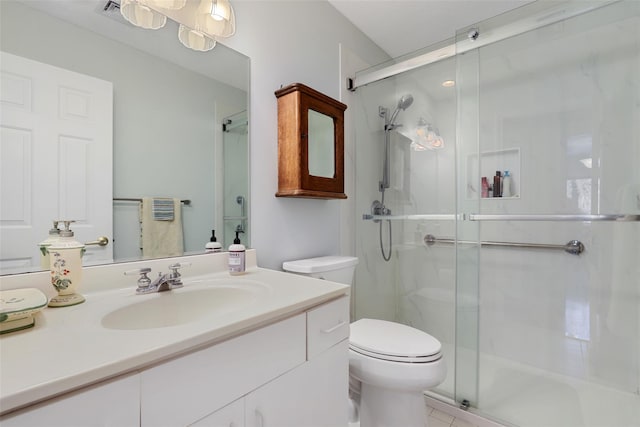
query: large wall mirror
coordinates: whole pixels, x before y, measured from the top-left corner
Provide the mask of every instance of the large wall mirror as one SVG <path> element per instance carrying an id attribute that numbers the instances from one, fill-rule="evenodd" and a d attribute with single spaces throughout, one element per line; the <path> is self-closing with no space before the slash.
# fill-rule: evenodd
<path id="1" fill-rule="evenodd" d="M 214 228 L 224 248 L 232 242 L 236 230 L 241 232 L 242 243 L 249 245 L 248 93 L 249 81 L 249 58 L 219 43 L 214 49 L 206 53 L 187 50 L 177 39 L 178 24 L 170 20 L 160 30 L 142 30 L 123 20 L 117 8 L 107 0 L 1 0 L 0 5 L 0 48 L 2 56 L 2 87 L 0 157 L 2 170 L 0 210 L 0 273 L 9 274 L 40 270 L 37 242 L 44 240 L 55 219 L 78 220 L 73 226 L 77 240 L 87 243 L 105 235 L 111 241 L 107 247 L 87 246 L 85 265 L 150 258 L 141 249 L 141 200 L 148 197 L 182 199 L 179 210 L 185 254 L 203 252 Z M 92 154 L 95 144 L 103 140 L 112 145 L 101 154 Z M 49 117 L 36 106 L 50 104 L 53 108 Z M 40 148 L 41 140 L 51 140 L 53 148 Z M 73 126 L 74 118 L 82 116 L 86 123 Z M 96 216 L 104 217 L 104 226 L 97 226 Z M 48 171 L 49 164 L 56 164 L 56 172 Z M 31 261 L 23 253 L 33 254 Z M 59 79 L 48 89 L 54 78 Z"/>

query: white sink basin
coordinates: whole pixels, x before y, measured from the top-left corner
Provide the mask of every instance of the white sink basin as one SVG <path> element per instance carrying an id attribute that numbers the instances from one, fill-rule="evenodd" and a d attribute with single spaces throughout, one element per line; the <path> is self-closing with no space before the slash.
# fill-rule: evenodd
<path id="1" fill-rule="evenodd" d="M 248 280 L 220 279 L 190 282 L 182 288 L 158 293 L 137 296 L 140 301 L 112 311 L 103 317 L 101 323 L 106 329 L 132 330 L 160 328 L 180 325 L 196 321 L 206 317 L 217 317 L 249 306 L 257 302 L 260 296 L 266 293 L 271 288 L 264 283 Z"/>

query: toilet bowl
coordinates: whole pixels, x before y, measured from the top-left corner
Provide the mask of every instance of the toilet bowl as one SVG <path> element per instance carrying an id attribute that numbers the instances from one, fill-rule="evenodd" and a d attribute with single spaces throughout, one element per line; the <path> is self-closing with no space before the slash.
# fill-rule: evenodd
<path id="1" fill-rule="evenodd" d="M 436 386 L 444 381 L 446 374 L 446 367 L 442 355 L 440 342 L 425 332 L 399 323 L 373 319 L 361 319 L 350 324 L 349 351 L 349 393 L 352 412 L 350 419 L 351 424 L 359 422 L 360 427 L 423 427 L 427 423 L 423 391 Z M 284 262 L 282 268 L 286 271 L 334 281 L 351 285 L 358 258 L 331 256 Z"/>

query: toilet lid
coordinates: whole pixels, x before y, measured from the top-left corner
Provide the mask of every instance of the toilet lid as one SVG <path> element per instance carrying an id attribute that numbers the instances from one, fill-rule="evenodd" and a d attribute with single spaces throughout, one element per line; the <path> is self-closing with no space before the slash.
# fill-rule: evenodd
<path id="1" fill-rule="evenodd" d="M 386 360 L 417 363 L 434 361 L 441 357 L 441 343 L 436 339 L 423 331 L 401 324 L 382 320 L 368 319 L 360 319 L 350 325 L 350 348 L 359 353 Z"/>

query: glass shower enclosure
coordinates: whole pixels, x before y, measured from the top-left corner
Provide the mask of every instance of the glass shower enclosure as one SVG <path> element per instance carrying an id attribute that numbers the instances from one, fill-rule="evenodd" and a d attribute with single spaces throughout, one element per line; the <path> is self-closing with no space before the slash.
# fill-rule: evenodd
<path id="1" fill-rule="evenodd" d="M 427 394 L 451 404 L 470 404 L 470 410 L 503 423 L 522 426 L 640 426 L 640 1 L 607 2 L 537 2 L 458 31 L 452 39 L 410 55 L 359 73 L 356 77 L 356 206 L 363 215 L 356 228 L 356 249 L 361 262 L 356 273 L 354 294 L 356 318 L 370 317 L 398 321 L 426 331 L 441 341 L 449 372 L 445 382 Z M 412 95 L 412 104 L 396 112 L 393 130 L 384 127 L 405 96 Z M 385 162 L 388 166 L 388 189 L 380 185 Z M 403 67 L 420 57 L 421 66 Z"/>
<path id="2" fill-rule="evenodd" d="M 248 227 L 248 202 L 249 198 L 248 165 L 249 152 L 248 135 L 248 118 L 247 111 L 241 111 L 223 119 L 223 165 L 233 165 L 233 167 L 223 167 L 224 174 L 223 181 L 223 233 L 219 238 L 225 250 L 232 244 L 237 233 L 243 244 L 250 246 L 250 231 Z"/>

